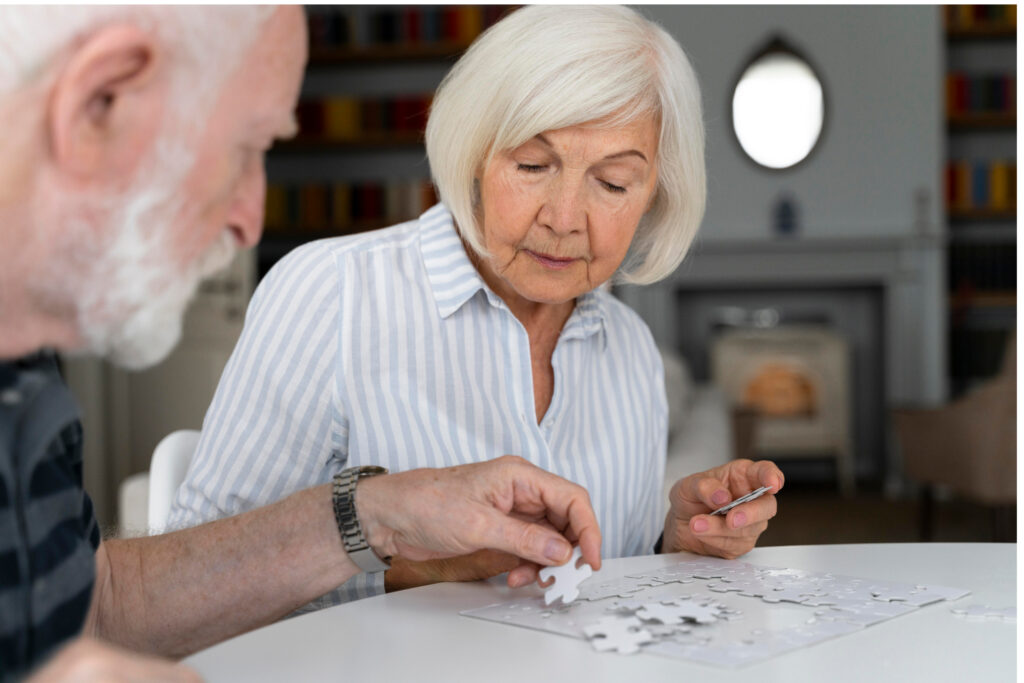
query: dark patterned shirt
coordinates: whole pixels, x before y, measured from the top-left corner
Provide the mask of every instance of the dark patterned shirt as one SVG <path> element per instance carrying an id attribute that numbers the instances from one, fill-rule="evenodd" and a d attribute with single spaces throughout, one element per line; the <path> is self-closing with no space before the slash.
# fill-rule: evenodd
<path id="1" fill-rule="evenodd" d="M 74 400 L 59 374 L 55 359 L 51 354 L 41 354 L 18 361 L 0 361 L 0 680 L 12 680 L 25 674 L 65 641 L 79 633 L 87 613 L 95 576 L 94 554 L 101 538 L 91 502 L 82 485 L 82 430 Z"/>

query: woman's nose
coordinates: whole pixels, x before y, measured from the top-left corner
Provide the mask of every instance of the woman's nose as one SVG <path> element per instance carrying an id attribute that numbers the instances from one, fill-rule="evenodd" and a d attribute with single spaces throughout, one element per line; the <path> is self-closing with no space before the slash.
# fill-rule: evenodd
<path id="1" fill-rule="evenodd" d="M 562 176 L 553 180 L 538 217 L 541 224 L 558 234 L 563 235 L 584 231 L 587 223 L 585 202 L 583 196 L 583 182 Z"/>

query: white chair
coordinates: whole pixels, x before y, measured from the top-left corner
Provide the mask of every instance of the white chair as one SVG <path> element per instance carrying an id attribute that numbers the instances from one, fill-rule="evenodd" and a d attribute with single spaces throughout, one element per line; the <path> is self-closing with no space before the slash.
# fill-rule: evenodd
<path id="1" fill-rule="evenodd" d="M 148 495 L 148 516 L 147 525 L 150 534 L 161 533 L 167 524 L 175 494 L 185 477 L 189 464 L 199 442 L 200 432 L 196 430 L 180 430 L 171 433 L 160 441 L 154 451 L 150 465 Z"/>
<path id="2" fill-rule="evenodd" d="M 148 521 L 147 523 L 149 490 L 149 471 L 135 474 L 128 477 L 119 485 L 118 500 L 118 538 L 126 538 L 144 536 L 148 535 Z"/>

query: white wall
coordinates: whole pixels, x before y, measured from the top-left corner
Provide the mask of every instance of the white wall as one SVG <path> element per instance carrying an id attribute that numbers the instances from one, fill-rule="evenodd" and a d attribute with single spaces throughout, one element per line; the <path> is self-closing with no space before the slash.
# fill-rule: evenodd
<path id="1" fill-rule="evenodd" d="M 699 239 L 707 241 L 771 238 L 771 207 L 782 191 L 792 192 L 799 207 L 801 235 L 808 237 L 896 236 L 922 232 L 943 233 L 945 224 L 940 211 L 942 161 L 944 154 L 942 51 L 939 9 L 932 6 L 712 6 L 643 6 L 640 11 L 675 35 L 692 61 L 702 85 L 707 132 L 708 208 Z M 789 171 L 774 172 L 756 167 L 741 151 L 730 130 L 730 89 L 752 53 L 778 32 L 811 61 L 824 81 L 828 108 L 826 125 L 819 147 L 805 163 Z M 925 227 L 915 223 L 915 191 L 927 191 Z"/>

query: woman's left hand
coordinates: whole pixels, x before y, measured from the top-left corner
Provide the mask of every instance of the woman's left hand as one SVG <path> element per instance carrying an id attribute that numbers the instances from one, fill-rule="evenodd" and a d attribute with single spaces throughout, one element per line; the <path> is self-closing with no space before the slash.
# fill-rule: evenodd
<path id="1" fill-rule="evenodd" d="M 776 495 L 784 484 L 784 475 L 773 462 L 738 459 L 704 472 L 691 475 L 676 482 L 669 495 L 670 507 L 666 520 L 662 552 L 690 551 L 695 553 L 733 559 L 750 551 L 777 511 Z M 724 515 L 713 516 L 709 513 L 763 486 L 769 486 L 772 490 L 758 498 L 733 508 Z"/>

